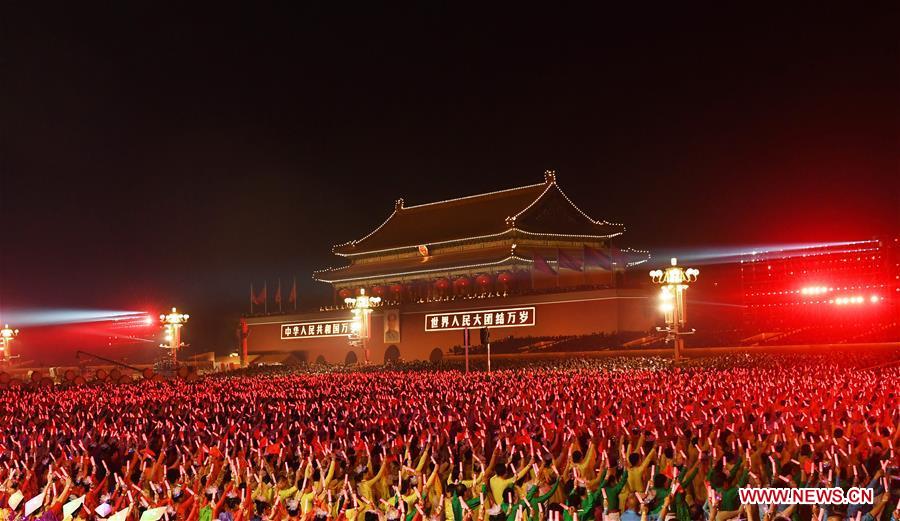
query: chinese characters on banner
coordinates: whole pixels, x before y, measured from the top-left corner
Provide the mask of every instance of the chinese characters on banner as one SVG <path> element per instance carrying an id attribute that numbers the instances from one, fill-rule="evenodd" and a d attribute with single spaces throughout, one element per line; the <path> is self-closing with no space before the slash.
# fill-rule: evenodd
<path id="1" fill-rule="evenodd" d="M 425 318 L 425 331 L 429 332 L 487 327 L 491 328 L 529 326 L 535 326 L 535 307 L 521 307 L 517 308 L 507 308 L 499 309 L 427 314 Z"/>
<path id="2" fill-rule="evenodd" d="M 309 338 L 344 336 L 350 336 L 350 328 L 351 320 L 332 320 L 334 321 L 296 323 L 284 324 L 280 326 L 282 340 Z"/>

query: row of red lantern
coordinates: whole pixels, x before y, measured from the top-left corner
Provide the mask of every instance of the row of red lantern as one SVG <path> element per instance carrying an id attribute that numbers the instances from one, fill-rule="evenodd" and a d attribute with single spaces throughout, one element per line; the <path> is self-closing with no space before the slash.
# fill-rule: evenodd
<path id="1" fill-rule="evenodd" d="M 452 285 L 461 288 L 465 288 L 474 285 L 481 287 L 485 287 L 497 282 L 501 284 L 507 284 L 513 281 L 514 277 L 512 273 L 504 271 L 499 274 L 495 277 L 489 274 L 480 274 L 473 279 L 465 276 L 459 277 L 453 280 Z M 452 282 L 447 278 L 442 278 L 435 281 L 434 285 L 440 289 L 446 289 L 450 287 Z"/>
<path id="2" fill-rule="evenodd" d="M 452 280 L 446 277 L 439 278 L 433 282 L 434 287 L 441 290 L 449 289 L 452 286 L 458 289 L 465 289 L 474 285 L 484 289 L 489 286 L 495 281 L 495 277 L 489 274 L 481 274 L 473 278 L 465 276 L 458 277 Z M 373 295 L 381 297 L 394 296 L 399 296 L 406 286 L 399 284 L 392 285 L 378 285 L 371 288 L 369 292 Z M 496 282 L 503 284 L 508 284 L 513 281 L 514 277 L 513 273 L 505 271 L 500 273 L 496 276 Z M 350 288 L 341 288 L 337 294 L 342 298 L 346 298 L 356 295 L 358 291 Z"/>
<path id="3" fill-rule="evenodd" d="M 375 296 L 382 297 L 389 295 L 398 295 L 403 291 L 404 286 L 400 284 L 394 284 L 389 286 L 381 285 L 375 286 L 371 288 L 370 293 Z M 341 298 L 345 298 L 357 295 L 359 291 L 348 288 L 342 288 L 338 293 Z"/>

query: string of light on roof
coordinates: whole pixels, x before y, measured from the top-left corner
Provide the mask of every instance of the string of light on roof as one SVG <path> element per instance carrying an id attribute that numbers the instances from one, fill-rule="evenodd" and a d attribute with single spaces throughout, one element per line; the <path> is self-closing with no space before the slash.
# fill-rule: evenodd
<path id="1" fill-rule="evenodd" d="M 403 209 L 409 210 L 428 206 L 449 203 L 471 198 L 482 197 L 519 190 L 522 190 L 544 185 L 546 183 L 536 183 L 534 184 L 498 190 L 480 194 L 476 194 L 427 203 L 423 203 L 418 205 L 403 207 Z"/>
<path id="2" fill-rule="evenodd" d="M 333 253 L 336 248 L 358 243 L 365 240 L 376 233 L 388 223 L 391 219 L 398 211 L 398 210 L 395 206 L 395 210 L 376 228 L 371 232 L 362 238 L 358 240 L 351 240 L 344 243 L 338 244 L 333 246 L 332 249 Z M 402 202 L 402 199 L 399 200 Z"/>
<path id="3" fill-rule="evenodd" d="M 582 215 L 596 224 L 603 224 L 613 226 L 618 226 L 623 228 L 622 232 L 626 231 L 624 224 L 620 223 L 616 223 L 604 220 L 600 221 L 595 220 L 589 216 L 576 205 L 565 193 L 557 184 L 556 187 L 557 189 L 564 198 Z M 555 183 L 555 171 L 554 173 L 554 185 Z"/>
<path id="4" fill-rule="evenodd" d="M 313 280 L 329 283 L 349 282 L 379 278 L 383 278 L 400 277 L 410 275 L 416 275 L 428 273 L 439 273 L 476 268 L 501 265 L 510 261 L 514 260 L 530 264 L 534 263 L 533 259 L 527 259 L 514 254 L 498 261 L 445 267 L 425 270 L 418 270 L 385 274 L 378 274 L 340 279 L 326 279 L 318 277 L 317 275 L 342 270 L 350 266 L 336 267 L 331 267 L 319 270 L 313 272 Z M 626 248 L 630 252 L 644 253 L 648 255 L 648 259 L 643 259 L 626 263 L 626 267 L 636 266 L 645 263 L 649 261 L 649 252 L 645 250 L 637 250 Z M 550 265 L 555 265 L 559 266 L 559 260 L 546 259 L 545 262 Z"/>
<path id="5" fill-rule="evenodd" d="M 507 222 L 512 224 L 511 229 L 501 233 L 428 243 L 432 245 L 494 237 L 517 230 L 527 234 L 554 237 L 587 237 L 610 238 L 618 236 L 626 231 L 625 225 L 604 220 L 595 220 L 578 207 L 562 190 L 556 182 L 556 172 L 548 169 L 545 173 L 545 182 L 494 191 L 486 193 L 447 199 L 440 201 L 405 207 L 402 198 L 396 201 L 394 211 L 377 227 L 368 234 L 361 238 L 334 245 L 331 249 L 333 253 L 343 256 L 350 256 L 385 252 L 410 248 L 418 248 L 418 244 L 357 253 L 346 253 L 338 252 L 334 250 L 347 246 L 354 246 L 364 241 L 379 231 L 401 210 L 407 210 L 442 204 L 479 197 L 483 197 L 546 185 L 545 190 L 526 207 L 515 215 L 507 218 Z M 585 218 L 593 224 L 621 227 L 623 231 L 605 235 L 551 234 L 538 234 L 522 230 L 515 227 L 515 219 L 532 207 L 554 186 L 569 204 Z"/>
<path id="6" fill-rule="evenodd" d="M 460 200 L 486 196 L 518 190 L 532 188 L 543 185 L 545 183 L 535 183 L 535 184 L 493 191 L 486 193 L 454 198 L 411 206 L 404 206 L 404 199 L 400 198 L 396 200 L 394 210 L 384 222 L 374 230 L 360 239 L 352 240 L 339 244 L 333 246 L 333 249 L 353 244 L 358 244 L 373 235 L 379 230 L 400 210 L 406 210 L 424 207 L 431 205 L 443 204 Z"/>
<path id="7" fill-rule="evenodd" d="M 579 239 L 609 239 L 623 235 L 623 232 L 618 232 L 602 235 L 589 235 L 546 233 L 531 232 L 518 228 L 514 227 L 498 233 L 460 238 L 432 242 L 426 243 L 429 247 L 467 241 L 494 238 L 518 232 L 525 235 L 540 237 L 572 238 Z M 421 245 L 415 244 L 356 253 L 333 252 L 334 254 L 344 257 L 351 257 L 363 255 L 369 255 L 407 249 L 416 249 Z M 336 245 L 339 247 L 344 245 Z"/>
<path id="8" fill-rule="evenodd" d="M 433 269 L 412 271 L 395 273 L 390 274 L 391 277 L 402 277 L 400 276 L 428 273 L 436 273 L 475 268 L 500 265 L 512 261 L 517 261 L 527 263 L 533 263 L 533 260 L 524 258 L 514 255 L 510 255 L 504 259 L 497 261 L 485 263 L 480 263 Z M 321 278 L 317 278 L 314 274 L 313 279 L 328 283 L 347 282 L 376 278 L 378 276 L 372 275 L 368 276 L 329 280 Z M 338 270 L 344 268 L 328 268 L 314 273 L 325 273 Z"/>
<path id="9" fill-rule="evenodd" d="M 555 176 L 553 179 L 546 187 L 539 196 L 532 201 L 532 202 L 519 212 L 512 216 L 507 218 L 507 222 L 511 221 L 514 223 L 517 218 L 521 215 L 526 212 L 536 204 L 555 184 Z M 545 175 L 550 172 L 551 171 L 546 171 Z"/>

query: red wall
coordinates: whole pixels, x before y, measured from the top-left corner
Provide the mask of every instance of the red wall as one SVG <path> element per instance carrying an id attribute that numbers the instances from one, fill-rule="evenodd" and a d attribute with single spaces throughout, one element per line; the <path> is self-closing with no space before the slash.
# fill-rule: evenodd
<path id="1" fill-rule="evenodd" d="M 432 332 L 425 332 L 425 315 L 429 313 L 535 306 L 535 326 L 493 328 L 491 334 L 493 339 L 509 337 L 579 335 L 603 332 L 646 331 L 657 322 L 657 312 L 643 290 L 607 289 L 588 291 L 479 299 L 467 299 L 400 306 L 401 342 L 397 343 L 401 357 L 406 360 L 427 360 L 432 350 L 439 347 L 445 354 L 448 348 L 462 343 L 463 332 L 459 330 Z M 274 351 L 294 352 L 309 362 L 314 362 L 321 354 L 328 363 L 343 363 L 349 351 L 355 350 L 360 361 L 364 358 L 362 349 L 351 347 L 346 337 L 308 338 L 281 340 L 281 324 L 299 322 L 350 318 L 350 311 L 340 311 L 247 318 L 250 329 L 248 344 L 250 354 Z M 377 308 L 371 315 L 370 361 L 382 364 L 388 344 L 383 343 L 383 310 Z M 478 344 L 478 330 L 472 329 L 473 344 Z"/>

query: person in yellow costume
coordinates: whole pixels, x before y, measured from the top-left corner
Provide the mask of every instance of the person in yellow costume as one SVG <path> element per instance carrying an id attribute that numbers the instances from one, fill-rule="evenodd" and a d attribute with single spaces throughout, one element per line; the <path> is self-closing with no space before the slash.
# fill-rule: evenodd
<path id="1" fill-rule="evenodd" d="M 326 476 L 321 476 L 321 467 L 314 470 L 311 464 L 307 465 L 304 488 L 295 494 L 299 494 L 300 505 L 302 514 L 306 514 L 310 512 L 313 504 L 316 499 L 325 500 L 325 490 L 330 483 L 333 477 L 336 463 L 332 456 Z"/>
<path id="2" fill-rule="evenodd" d="M 503 492 L 528 473 L 534 460 L 532 454 L 532 458 L 522 468 L 515 472 L 509 464 L 500 466 L 495 475 L 491 476 L 489 480 L 490 492 L 495 504 L 503 504 Z"/>

